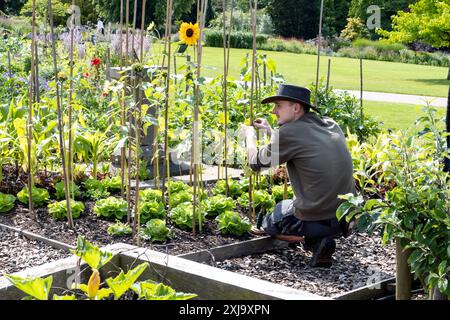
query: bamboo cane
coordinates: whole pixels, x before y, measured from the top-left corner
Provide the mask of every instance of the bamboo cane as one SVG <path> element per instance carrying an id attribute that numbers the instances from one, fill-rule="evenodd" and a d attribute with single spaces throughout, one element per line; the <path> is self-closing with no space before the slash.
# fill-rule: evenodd
<path id="1" fill-rule="evenodd" d="M 67 209 L 67 213 L 69 228 L 73 228 L 74 226 L 72 217 L 71 208 L 69 186 L 68 176 L 66 167 L 67 165 L 65 157 L 64 134 L 63 115 L 61 109 L 61 105 L 59 88 L 58 79 L 58 72 L 56 56 L 56 42 L 54 34 L 54 27 L 52 7 L 51 0 L 48 0 L 48 7 L 50 24 L 50 28 L 52 48 L 53 63 L 56 86 L 57 111 L 58 119 L 58 127 L 60 143 L 60 152 L 61 156 L 65 190 Z"/>
<path id="2" fill-rule="evenodd" d="M 170 85 L 171 49 L 171 45 L 170 41 L 171 37 L 172 10 L 172 0 L 168 0 L 166 6 L 166 21 L 165 40 L 166 38 L 165 46 L 167 54 L 167 68 L 165 94 L 165 120 L 164 118 L 165 128 L 164 126 L 165 131 L 164 138 L 165 138 L 164 145 L 164 160 L 165 174 L 163 174 L 162 192 L 165 205 L 169 206 L 169 199 L 170 195 L 165 196 L 166 186 L 166 174 L 168 179 L 167 183 L 169 184 L 170 180 L 170 168 L 168 146 L 168 128 L 169 106 L 169 93 Z"/>
<path id="3" fill-rule="evenodd" d="M 318 99 L 318 84 L 319 78 L 320 60 L 321 46 L 322 28 L 322 24 L 323 10 L 324 0 L 321 0 L 320 12 L 319 25 L 318 41 L 317 54 L 317 61 L 316 74 L 315 93 L 315 104 L 316 108 L 319 104 Z"/>
<path id="4" fill-rule="evenodd" d="M 256 20 L 257 0 L 250 0 L 250 8 L 252 16 L 253 45 L 252 48 L 252 72 L 251 83 L 250 104 L 250 125 L 254 124 L 253 123 L 253 118 L 254 96 L 255 77 L 256 61 Z M 254 221 L 255 214 L 255 210 L 253 200 L 253 174 L 251 174 L 249 178 L 249 220 Z"/>
<path id="5" fill-rule="evenodd" d="M 131 187 L 131 147 L 132 149 L 131 142 L 131 123 L 129 120 L 128 129 L 128 160 L 126 164 L 127 166 L 127 181 L 126 194 L 128 206 L 127 213 L 127 220 L 130 225 L 132 221 L 131 216 L 131 205 L 130 207 L 131 199 L 130 189 Z M 129 1 L 131 0 L 126 0 L 126 7 L 125 11 L 126 17 L 125 16 L 126 24 L 126 37 L 125 35 L 126 40 L 125 63 L 126 69 L 129 65 Z M 129 111 L 125 104 L 124 111 L 124 118 L 125 116 L 124 122 L 126 122 L 126 118 Z M 129 82 L 129 75 L 126 81 L 125 90 L 127 90 Z"/>
<path id="6" fill-rule="evenodd" d="M 123 0 L 120 0 L 120 10 L 119 43 L 120 41 L 119 50 L 119 65 L 120 71 L 122 71 L 123 65 Z M 125 194 L 125 147 L 121 147 L 121 185 L 121 197 L 123 198 Z M 123 94 L 123 90 L 119 97 L 119 103 L 121 110 L 121 126 L 124 127 L 125 125 L 125 109 L 124 102 L 122 98 Z"/>
<path id="7" fill-rule="evenodd" d="M 360 60 L 360 123 L 361 121 L 360 126 L 363 127 L 363 87 L 363 63 L 361 58 Z M 362 143 L 363 138 L 362 133 L 361 131 L 359 135 L 360 136 L 360 140 Z"/>
<path id="8" fill-rule="evenodd" d="M 36 9 L 35 0 L 33 0 L 32 5 L 32 31 L 31 54 L 31 71 L 29 87 L 29 103 L 27 125 L 27 143 L 28 151 L 27 149 L 28 167 L 28 177 L 27 181 L 28 187 L 28 193 L 29 211 L 30 215 L 34 213 L 33 207 L 32 196 L 32 191 L 33 183 L 31 163 L 32 134 L 33 118 L 32 120 L 33 114 L 34 99 L 33 91 L 35 80 L 35 65 L 34 67 L 35 59 L 35 13 Z M 35 219 L 38 220 L 38 216 L 36 211 Z"/>
<path id="9" fill-rule="evenodd" d="M 72 130 L 72 110 L 73 88 L 73 68 L 74 62 L 73 58 L 74 36 L 74 32 L 75 24 L 74 19 L 71 21 L 70 38 L 70 42 L 69 57 L 70 63 L 69 80 L 68 103 L 68 138 L 69 142 L 68 147 L 68 170 L 69 188 L 72 189 L 72 179 L 73 181 L 72 172 L 72 164 L 73 160 L 72 155 L 72 145 L 73 141 Z M 72 0 L 72 7 L 76 6 L 75 5 L 75 0 Z M 71 191 L 71 199 L 75 197 L 73 196 Z"/>

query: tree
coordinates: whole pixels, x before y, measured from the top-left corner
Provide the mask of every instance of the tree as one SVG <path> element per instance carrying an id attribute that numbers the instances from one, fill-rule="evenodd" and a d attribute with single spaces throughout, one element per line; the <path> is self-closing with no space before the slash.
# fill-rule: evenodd
<path id="1" fill-rule="evenodd" d="M 391 16 L 395 15 L 398 11 L 407 10 L 409 5 L 417 1 L 415 0 L 352 0 L 350 6 L 348 13 L 349 17 L 358 17 L 366 24 L 367 20 L 373 12 L 367 12 L 367 10 L 370 6 L 375 5 L 380 8 L 380 16 L 381 28 L 391 30 Z M 369 31 L 373 39 L 374 38 L 378 37 L 374 30 L 369 30 Z"/>
<path id="2" fill-rule="evenodd" d="M 342 30 L 340 37 L 344 39 L 346 39 L 352 41 L 359 38 L 365 38 L 369 37 L 369 33 L 368 33 L 367 29 L 361 19 L 357 17 L 354 18 L 350 17 L 351 18 L 347 18 L 347 23 L 346 27 Z"/>
<path id="3" fill-rule="evenodd" d="M 349 8 L 349 1 L 345 0 L 325 0 L 324 3 L 322 33 L 325 37 L 332 37 L 337 35 L 345 26 Z"/>
<path id="4" fill-rule="evenodd" d="M 60 25 L 65 24 L 67 19 L 69 15 L 69 5 L 59 0 L 52 0 L 52 7 L 54 23 L 56 25 Z M 48 0 L 35 0 L 36 12 L 36 18 L 41 21 L 44 21 L 44 19 L 48 19 Z M 20 14 L 31 17 L 33 9 L 33 0 L 28 0 L 25 4 L 20 11 Z"/>
<path id="5" fill-rule="evenodd" d="M 398 12 L 392 19 L 392 31 L 383 30 L 379 30 L 378 33 L 393 42 L 412 43 L 416 41 L 430 45 L 436 48 L 446 47 L 450 46 L 450 0 L 444 0 L 440 1 L 432 0 L 419 0 L 418 2 L 409 6 L 410 12 Z"/>
<path id="6" fill-rule="evenodd" d="M 318 27 L 320 8 L 320 0 L 269 0 L 267 7 L 267 12 L 271 18 L 275 29 L 275 34 L 285 37 L 295 37 L 309 39 L 316 37 L 318 32 Z"/>
<path id="7" fill-rule="evenodd" d="M 20 10 L 23 6 L 27 0 L 5 0 L 1 1 L 0 2 L 1 3 L 3 2 L 3 8 L 0 4 L 0 10 L 7 14 L 14 15 L 15 15 L 19 14 Z"/>

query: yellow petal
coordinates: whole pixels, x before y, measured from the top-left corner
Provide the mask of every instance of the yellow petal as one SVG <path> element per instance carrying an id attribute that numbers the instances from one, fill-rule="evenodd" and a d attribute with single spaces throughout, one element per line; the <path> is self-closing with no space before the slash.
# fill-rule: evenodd
<path id="1" fill-rule="evenodd" d="M 100 277 L 99 272 L 97 269 L 93 269 L 93 272 L 91 276 L 90 277 L 88 284 L 88 296 L 90 299 L 94 298 L 97 294 L 100 284 Z"/>

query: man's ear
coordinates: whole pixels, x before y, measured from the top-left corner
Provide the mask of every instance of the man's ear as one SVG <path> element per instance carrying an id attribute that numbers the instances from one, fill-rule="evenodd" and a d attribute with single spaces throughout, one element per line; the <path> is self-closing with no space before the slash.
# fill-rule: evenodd
<path id="1" fill-rule="evenodd" d="M 303 107 L 300 103 L 295 103 L 294 106 L 294 111 L 298 113 L 300 113 Z"/>

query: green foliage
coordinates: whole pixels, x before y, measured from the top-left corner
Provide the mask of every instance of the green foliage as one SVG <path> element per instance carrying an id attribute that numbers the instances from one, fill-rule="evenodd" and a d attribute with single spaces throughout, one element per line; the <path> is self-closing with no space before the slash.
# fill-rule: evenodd
<path id="1" fill-rule="evenodd" d="M 145 189 L 139 191 L 140 196 L 140 200 L 143 202 L 152 202 L 150 201 L 162 202 L 162 192 L 161 190 L 153 189 Z"/>
<path id="2" fill-rule="evenodd" d="M 146 223 L 145 227 L 141 229 L 141 237 L 144 239 L 154 241 L 164 242 L 169 238 L 170 234 L 170 229 L 166 226 L 166 222 L 164 220 L 158 219 L 151 219 Z"/>
<path id="3" fill-rule="evenodd" d="M 198 296 L 195 294 L 189 293 L 175 292 L 175 290 L 170 287 L 160 283 L 159 284 L 152 281 L 145 281 L 133 285 L 132 288 L 138 295 L 139 299 L 154 300 L 183 300 L 192 299 Z"/>
<path id="4" fill-rule="evenodd" d="M 28 278 L 30 277 L 23 278 L 18 276 L 8 275 L 4 275 L 15 287 L 29 295 L 32 299 L 41 300 L 48 300 L 48 298 L 52 284 L 53 280 L 52 275 L 44 279 L 40 278 Z"/>
<path id="5" fill-rule="evenodd" d="M 85 262 L 93 269 L 99 269 L 105 265 L 113 258 L 113 254 L 110 252 L 103 251 L 98 247 L 93 245 L 83 236 L 78 236 L 77 241 L 76 250 L 70 250 L 70 252 L 80 258 Z"/>
<path id="6" fill-rule="evenodd" d="M 121 221 L 116 221 L 116 223 L 109 226 L 107 230 L 107 232 L 109 235 L 116 236 L 122 236 L 129 235 L 132 233 L 132 229 L 131 228 L 128 224 L 120 222 Z"/>
<path id="7" fill-rule="evenodd" d="M 107 197 L 109 198 L 98 200 L 94 207 L 94 212 L 99 216 L 110 218 L 114 217 L 119 220 L 120 220 L 127 215 L 128 205 L 125 200 L 114 197 Z"/>
<path id="8" fill-rule="evenodd" d="M 235 203 L 233 199 L 229 197 L 227 197 L 223 195 L 217 195 L 207 199 L 204 203 L 205 203 L 205 205 L 204 209 L 207 217 L 215 217 L 220 214 L 226 211 L 233 210 L 235 207 Z"/>
<path id="9" fill-rule="evenodd" d="M 182 229 L 192 229 L 193 210 L 193 206 L 191 202 L 186 202 L 180 204 L 176 207 L 171 210 L 169 216 L 171 221 L 176 225 Z M 204 218 L 204 212 L 202 211 L 199 220 L 199 213 L 197 209 L 196 214 L 196 225 L 200 227 L 200 223 L 203 224 Z"/>
<path id="10" fill-rule="evenodd" d="M 15 201 L 16 199 L 17 198 L 12 195 L 6 194 L 0 192 L 0 213 L 4 213 L 10 211 L 14 206 Z"/>
<path id="11" fill-rule="evenodd" d="M 235 48 L 242 48 L 251 49 L 253 45 L 253 36 L 252 32 L 238 31 L 232 31 L 230 38 L 230 47 Z M 205 39 L 205 45 L 211 47 L 223 47 L 223 30 L 217 29 L 208 29 L 204 31 Z M 268 40 L 269 36 L 264 34 L 257 34 L 256 39 L 257 46 L 261 47 Z"/>
<path id="12" fill-rule="evenodd" d="M 129 270 L 126 274 L 122 271 L 120 273 L 117 277 L 113 278 L 106 279 L 106 283 L 109 287 L 114 295 L 116 300 L 120 298 L 125 292 L 129 290 L 139 277 L 150 265 L 146 262 L 142 263 L 133 269 Z"/>
<path id="13" fill-rule="evenodd" d="M 347 18 L 347 24 L 343 30 L 342 29 L 340 37 L 344 39 L 352 41 L 357 39 L 370 37 L 369 36 L 369 34 L 365 25 L 361 19 L 357 17 L 355 18 L 351 17 Z"/>
<path id="14" fill-rule="evenodd" d="M 152 219 L 163 219 L 166 217 L 166 213 L 163 202 L 153 201 L 144 201 L 146 202 L 141 202 L 139 203 L 139 207 L 140 219 L 141 223 L 144 223 Z"/>
<path id="15" fill-rule="evenodd" d="M 90 198 L 90 199 L 97 200 L 105 198 L 109 196 L 110 194 L 107 189 L 107 188 L 103 182 L 99 180 L 93 179 L 89 179 L 85 181 L 84 180 L 83 184 L 85 191 L 86 196 Z"/>
<path id="16" fill-rule="evenodd" d="M 108 191 L 113 192 L 117 192 L 121 190 L 121 185 L 122 185 L 120 176 L 117 176 L 113 177 L 108 177 L 103 180 L 102 181 L 103 184 Z"/>
<path id="17" fill-rule="evenodd" d="M 266 210 L 266 212 L 271 212 L 273 209 L 275 205 L 275 201 L 272 197 L 267 191 L 259 190 L 254 190 L 253 195 L 253 202 L 255 210 L 258 211 L 264 206 Z M 242 207 L 247 208 L 248 208 L 249 204 L 249 194 L 247 193 L 243 193 L 237 200 L 237 201 Z"/>
<path id="18" fill-rule="evenodd" d="M 381 124 L 373 119 L 369 116 L 363 113 L 363 118 L 361 119 L 360 103 L 356 98 L 346 93 L 335 94 L 332 88 L 329 88 L 328 93 L 321 80 L 317 92 L 318 106 L 322 116 L 325 116 L 331 118 L 338 123 L 345 135 L 349 132 L 357 134 L 360 139 L 365 140 L 369 137 L 377 135 L 381 130 Z M 311 84 L 310 88 L 312 93 L 311 99 L 313 104 L 316 102 L 315 90 L 315 86 Z"/>
<path id="19" fill-rule="evenodd" d="M 184 191 L 189 191 L 193 189 L 190 186 L 185 183 L 181 181 L 174 181 L 170 180 L 168 184 L 168 191 L 171 195 Z"/>
<path id="20" fill-rule="evenodd" d="M 272 196 L 275 202 L 276 204 L 284 199 L 284 194 L 285 190 L 284 185 L 281 185 L 277 186 L 273 186 L 272 189 Z M 294 195 L 292 187 L 290 186 L 291 185 L 287 186 L 287 199 L 292 199 Z"/>
<path id="21" fill-rule="evenodd" d="M 428 44 L 436 48 L 446 47 L 450 46 L 450 29 L 449 25 L 450 17 L 450 0 L 437 1 L 431 0 L 420 0 L 415 3 L 410 5 L 408 12 L 400 11 L 396 15 L 392 17 L 392 31 L 382 30 L 378 30 L 379 34 L 393 42 L 411 43 L 417 41 Z"/>
<path id="22" fill-rule="evenodd" d="M 52 8 L 53 18 L 55 26 L 65 24 L 66 20 L 69 15 L 68 10 L 69 4 L 59 0 L 52 0 Z M 35 0 L 36 15 L 37 19 L 43 22 L 48 16 L 48 0 Z M 31 17 L 33 9 L 33 0 L 28 0 L 22 8 L 19 14 Z"/>
<path id="23" fill-rule="evenodd" d="M 64 181 L 61 181 L 55 184 L 55 195 L 57 199 L 64 199 L 65 197 L 65 192 Z M 73 182 L 72 181 L 69 185 L 71 197 L 73 195 L 74 198 L 77 198 L 81 196 L 81 194 L 80 187 L 78 186 Z"/>
<path id="24" fill-rule="evenodd" d="M 169 202 L 170 207 L 173 208 L 177 206 L 182 203 L 192 201 L 192 193 L 191 193 L 187 191 L 180 191 L 180 192 L 173 194 L 170 195 Z"/>
<path id="25" fill-rule="evenodd" d="M 66 200 L 62 200 L 62 201 L 52 203 L 48 205 L 48 211 L 51 216 L 55 219 L 60 220 L 67 218 L 67 204 Z M 79 218 L 81 213 L 84 211 L 85 207 L 83 203 L 78 201 L 75 201 L 71 199 L 71 209 L 72 217 L 75 218 Z"/>
<path id="26" fill-rule="evenodd" d="M 48 202 L 50 196 L 47 190 L 43 188 L 33 187 L 32 188 L 32 200 L 33 204 L 37 206 L 41 206 Z M 28 194 L 28 188 L 26 185 L 17 195 L 18 200 L 24 204 L 28 204 L 29 199 Z"/>
<path id="27" fill-rule="evenodd" d="M 242 190 L 240 185 L 236 180 L 228 179 L 229 195 L 230 196 L 235 199 L 241 195 L 242 194 Z M 213 189 L 211 190 L 214 195 L 225 195 L 226 193 L 226 181 L 224 180 L 218 180 Z"/>
<path id="28" fill-rule="evenodd" d="M 218 228 L 222 233 L 227 234 L 232 234 L 240 236 L 251 229 L 251 224 L 247 218 L 241 218 L 237 212 L 230 211 L 226 211 L 215 218 L 218 222 Z"/>
<path id="29" fill-rule="evenodd" d="M 448 152 L 445 148 L 445 135 L 440 132 L 437 126 L 438 121 L 435 117 L 436 109 L 428 106 L 424 108 L 425 115 L 419 119 L 417 123 L 426 126 L 419 137 L 416 132 L 412 134 L 398 133 L 387 136 L 379 144 L 384 148 L 372 148 L 375 154 L 373 158 L 378 160 L 373 166 L 363 168 L 356 168 L 358 177 L 365 177 L 369 183 L 360 185 L 364 188 L 359 195 L 342 195 L 341 198 L 345 200 L 337 210 L 337 218 L 349 220 L 354 217 L 358 218 L 358 229 L 369 232 L 381 230 L 383 244 L 395 239 L 400 239 L 404 247 L 412 249 L 408 261 L 415 276 L 423 281 L 428 289 L 435 286 L 445 295 L 450 296 L 450 288 L 447 279 L 450 268 L 450 260 L 448 240 L 448 231 L 450 227 L 450 222 L 448 209 L 450 205 L 450 186 L 447 173 L 443 171 L 442 157 L 448 157 Z M 376 192 L 374 197 L 374 184 L 391 186 L 380 192 Z"/>

